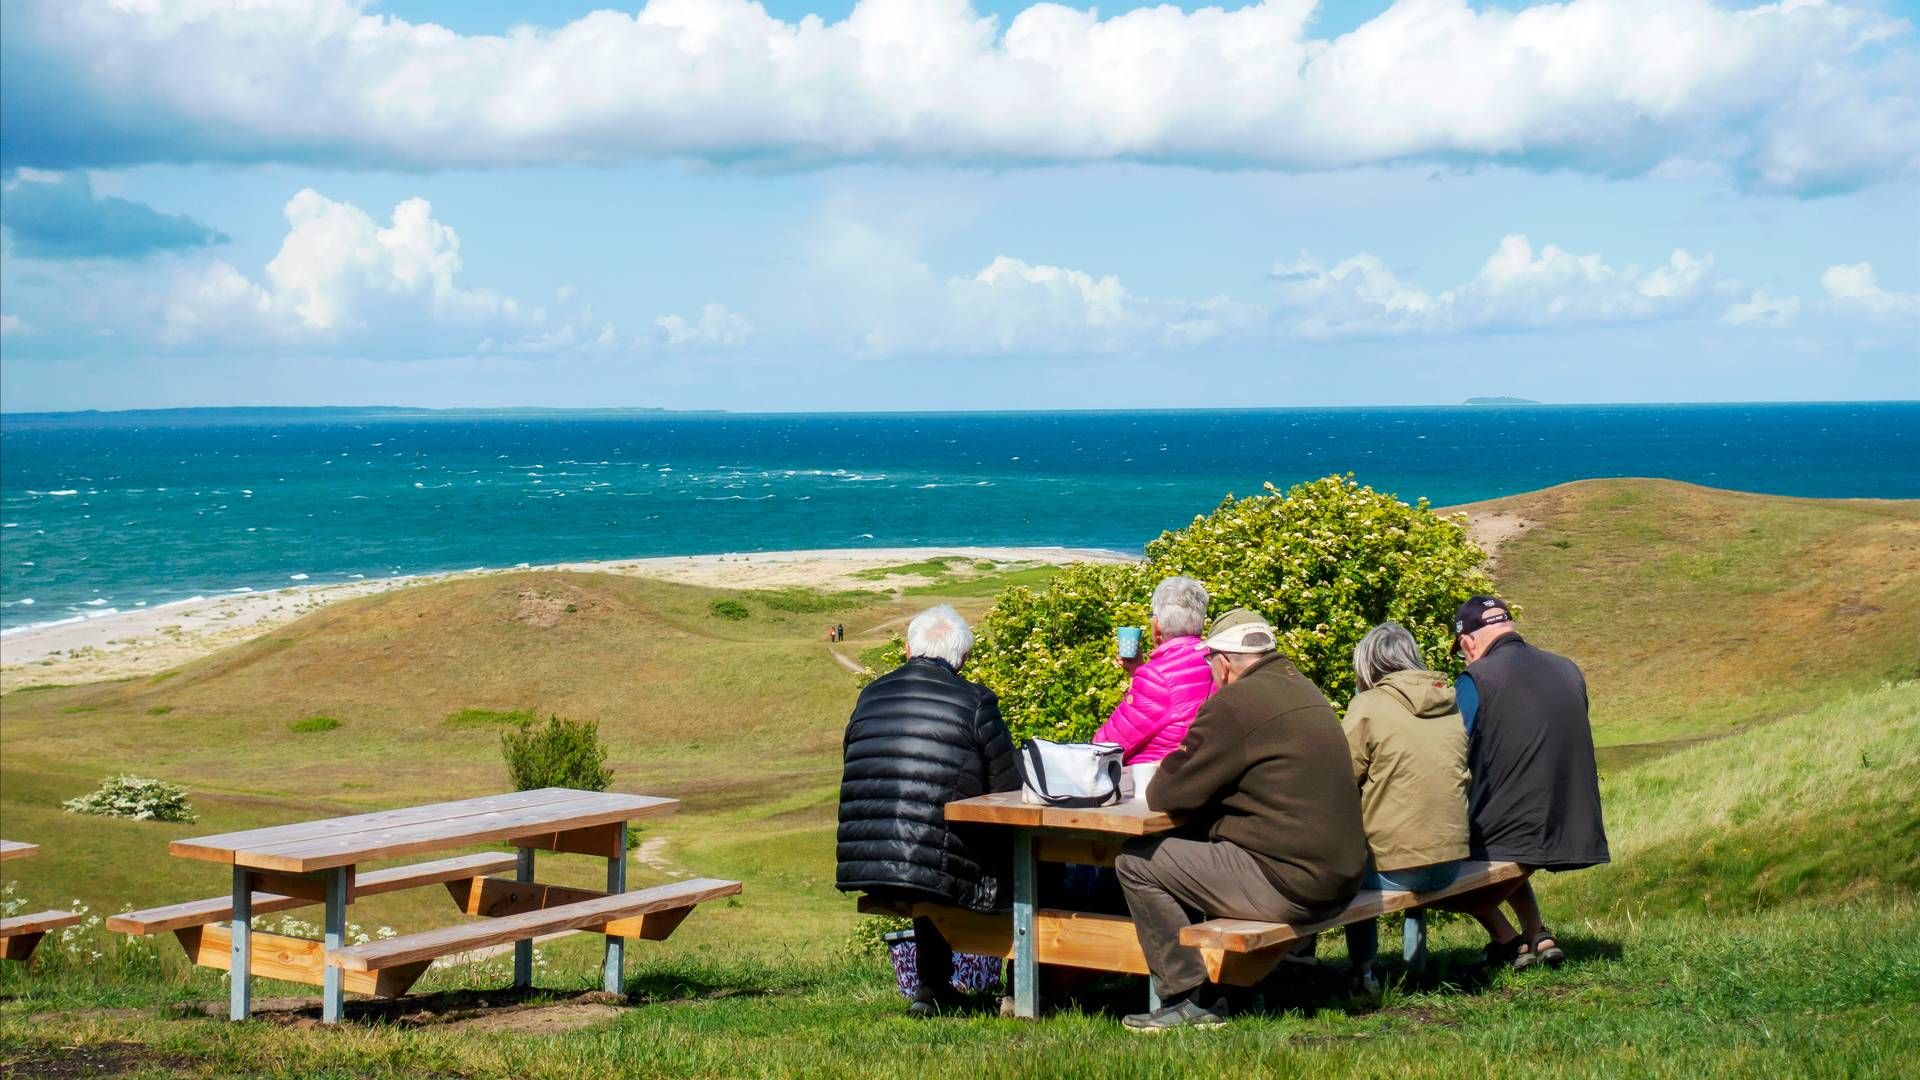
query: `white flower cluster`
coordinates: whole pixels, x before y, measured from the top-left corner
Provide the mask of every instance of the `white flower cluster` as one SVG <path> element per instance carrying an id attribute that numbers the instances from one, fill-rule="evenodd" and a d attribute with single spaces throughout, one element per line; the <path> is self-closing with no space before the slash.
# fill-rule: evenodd
<path id="1" fill-rule="evenodd" d="M 106 778 L 99 790 L 62 803 L 67 811 L 82 814 L 167 822 L 191 822 L 197 819 L 188 803 L 186 790 L 181 786 L 154 779 L 123 774 Z"/>

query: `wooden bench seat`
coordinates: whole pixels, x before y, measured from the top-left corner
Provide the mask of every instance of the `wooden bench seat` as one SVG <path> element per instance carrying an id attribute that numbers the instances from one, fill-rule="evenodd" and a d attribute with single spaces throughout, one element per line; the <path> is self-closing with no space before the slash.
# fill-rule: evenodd
<path id="1" fill-rule="evenodd" d="M 331 953 L 329 959 L 346 971 L 375 972 L 429 962 L 435 958 L 567 930 L 588 930 L 618 937 L 651 937 L 648 916 L 664 915 L 675 925 L 699 903 L 741 893 L 741 882 L 696 878 L 636 891 L 596 896 L 504 914 L 483 921 L 425 931 L 348 947 Z M 560 887 L 503 882 L 501 886 L 517 886 L 536 904 L 556 899 Z"/>
<path id="2" fill-rule="evenodd" d="M 1396 911 L 1409 910 L 1521 875 L 1515 863 L 1465 863 L 1459 876 L 1446 888 L 1426 893 L 1363 891 L 1336 917 L 1316 923 L 1299 925 L 1219 918 L 1185 928 L 1181 943 L 1201 949 L 1211 979 L 1230 985 L 1252 986 L 1266 976 L 1297 941 L 1328 929 Z M 1133 922 L 1127 917 L 1038 907 L 1035 912 L 1035 953 L 1038 964 L 1143 975 L 1148 971 Z M 953 906 L 924 902 L 907 902 L 862 895 L 857 903 L 860 913 L 929 918 L 956 951 L 1011 959 L 1013 955 L 1012 920 L 1009 913 L 984 914 Z"/>
<path id="3" fill-rule="evenodd" d="M 49 910 L 0 920 L 0 957 L 23 962 L 28 960 L 44 933 L 81 923 L 86 916 L 74 911 Z"/>
<path id="4" fill-rule="evenodd" d="M 354 879 L 353 895 L 361 897 L 444 883 L 451 883 L 515 869 L 517 858 L 513 852 L 473 854 L 369 872 Z M 231 920 L 232 896 L 221 896 L 110 916 L 106 924 L 109 930 L 135 935 L 151 934 Z M 258 916 L 319 903 L 313 898 L 257 891 L 252 894 L 252 915 Z"/>
<path id="5" fill-rule="evenodd" d="M 1333 928 L 1395 912 L 1416 909 L 1496 883 L 1520 877 L 1523 871 L 1517 864 L 1506 862 L 1465 862 L 1455 880 L 1443 889 L 1423 892 L 1364 890 L 1336 916 L 1315 923 L 1293 924 L 1234 919 L 1214 919 L 1184 928 L 1180 943 L 1200 949 L 1213 981 L 1244 985 L 1263 977 L 1296 942 Z"/>

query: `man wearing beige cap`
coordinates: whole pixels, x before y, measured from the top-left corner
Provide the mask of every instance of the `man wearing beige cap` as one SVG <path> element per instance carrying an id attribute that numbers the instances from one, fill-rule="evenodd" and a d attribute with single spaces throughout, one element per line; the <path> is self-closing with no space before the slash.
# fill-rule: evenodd
<path id="1" fill-rule="evenodd" d="M 1238 608 L 1221 616 L 1197 648 L 1205 652 L 1220 690 L 1203 705 L 1178 749 L 1163 760 L 1145 795 L 1149 806 L 1173 816 L 1185 826 L 1178 835 L 1133 841 L 1116 860 L 1116 869 L 1162 1006 L 1152 1012 L 1127 1016 L 1124 1025 L 1142 1032 L 1222 1025 L 1228 1013 L 1218 987 L 1209 986 L 1201 953 L 1178 942 L 1193 910 L 1205 917 L 1291 922 L 1316 921 L 1342 909 L 1360 888 L 1368 852 L 1359 797 L 1341 724 L 1324 695 L 1277 651 L 1277 634 L 1259 613 Z"/>

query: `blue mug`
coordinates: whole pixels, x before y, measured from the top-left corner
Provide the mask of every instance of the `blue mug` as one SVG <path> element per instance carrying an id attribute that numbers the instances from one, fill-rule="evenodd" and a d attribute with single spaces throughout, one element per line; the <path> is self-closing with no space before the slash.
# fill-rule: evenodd
<path id="1" fill-rule="evenodd" d="M 1116 630 L 1118 655 L 1123 659 L 1135 659 L 1140 656 L 1143 633 L 1141 627 L 1123 626 Z"/>

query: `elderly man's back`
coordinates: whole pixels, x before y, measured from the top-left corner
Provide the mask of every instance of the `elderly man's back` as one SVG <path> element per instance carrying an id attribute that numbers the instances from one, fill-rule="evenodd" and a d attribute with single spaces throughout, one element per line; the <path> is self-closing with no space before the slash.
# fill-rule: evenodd
<path id="1" fill-rule="evenodd" d="M 984 912 L 1005 906 L 1003 857 L 984 844 L 979 831 L 949 826 L 944 817 L 945 803 L 992 792 L 1016 790 L 1021 786 L 1013 749 L 992 691 L 962 678 L 950 665 L 936 658 L 916 657 L 870 684 L 861 694 L 846 730 L 837 845 L 837 888 L 849 891 L 911 891 Z"/>

